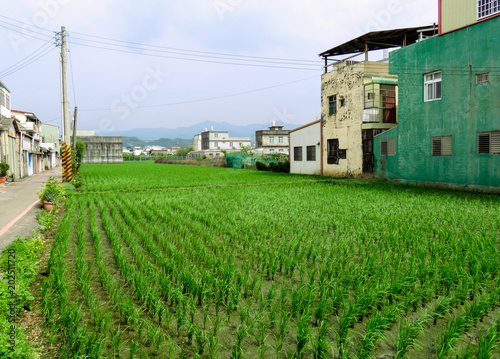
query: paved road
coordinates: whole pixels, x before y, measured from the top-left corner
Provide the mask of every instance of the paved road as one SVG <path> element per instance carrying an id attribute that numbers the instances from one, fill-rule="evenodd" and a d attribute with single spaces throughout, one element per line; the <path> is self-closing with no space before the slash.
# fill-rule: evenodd
<path id="1" fill-rule="evenodd" d="M 47 180 L 51 175 L 58 179 L 62 174 L 61 166 L 60 167 L 18 180 L 7 185 L 6 183 L 0 184 L 0 251 L 4 248 L 20 235 L 23 238 L 32 234 L 33 230 L 37 230 L 39 227 L 36 217 L 36 213 L 42 208 L 39 202 L 37 191 Z"/>

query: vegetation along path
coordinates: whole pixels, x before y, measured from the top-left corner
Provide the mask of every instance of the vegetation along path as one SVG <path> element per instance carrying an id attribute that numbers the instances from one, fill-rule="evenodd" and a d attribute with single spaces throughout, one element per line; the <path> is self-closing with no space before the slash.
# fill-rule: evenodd
<path id="1" fill-rule="evenodd" d="M 49 274 L 39 289 L 45 332 L 51 343 L 41 353 L 41 357 L 170 358 L 440 358 L 499 357 L 500 330 L 498 305 L 500 300 L 500 200 L 498 196 L 399 186 L 384 182 L 335 179 L 233 169 L 179 166 L 141 162 L 118 165 L 84 165 L 81 169 L 83 180 L 81 192 L 69 195 L 48 261 Z"/>

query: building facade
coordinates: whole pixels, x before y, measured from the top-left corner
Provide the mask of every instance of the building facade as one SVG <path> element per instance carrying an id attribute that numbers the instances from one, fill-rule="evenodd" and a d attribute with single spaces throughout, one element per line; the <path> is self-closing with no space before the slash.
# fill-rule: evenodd
<path id="1" fill-rule="evenodd" d="M 500 79 L 497 72 L 500 67 L 500 19 L 498 2 L 488 1 L 456 1 L 469 4 L 462 8 L 450 1 L 441 0 L 441 34 L 393 52 L 390 58 L 390 73 L 399 76 L 399 123 L 397 127 L 375 138 L 376 173 L 389 179 L 412 183 L 440 183 L 453 186 L 498 189 L 500 182 Z"/>
<path id="2" fill-rule="evenodd" d="M 289 131 L 290 147 L 290 173 L 314 175 L 321 175 L 321 165 L 322 161 L 321 154 L 321 127 L 322 129 L 321 120 L 318 120 L 293 130 Z"/>
<path id="3" fill-rule="evenodd" d="M 214 131 L 212 127 L 210 130 L 205 129 L 205 131 L 201 133 L 201 150 L 203 151 L 210 150 L 214 151 L 221 150 L 232 150 L 239 151 L 243 147 L 251 147 L 251 137 L 229 137 L 229 131 Z"/>
<path id="4" fill-rule="evenodd" d="M 123 142 L 121 136 L 77 136 L 77 140 L 85 142 L 85 154 L 82 163 L 85 164 L 112 163 L 123 163 Z"/>
<path id="5" fill-rule="evenodd" d="M 255 152 L 267 155 L 272 154 L 289 154 L 289 135 L 287 130 L 283 130 L 283 126 L 276 126 L 274 122 L 269 128 L 269 130 L 260 130 L 255 132 L 256 140 L 256 146 Z"/>
<path id="6" fill-rule="evenodd" d="M 322 76 L 322 98 L 321 113 L 323 125 L 322 134 L 322 141 L 323 175 L 341 177 L 359 177 L 365 172 L 373 172 L 373 137 L 378 134 L 395 126 L 397 122 L 396 116 L 397 96 L 397 76 L 389 75 L 387 63 L 366 61 L 359 62 L 343 61 L 334 65 L 332 70 Z"/>

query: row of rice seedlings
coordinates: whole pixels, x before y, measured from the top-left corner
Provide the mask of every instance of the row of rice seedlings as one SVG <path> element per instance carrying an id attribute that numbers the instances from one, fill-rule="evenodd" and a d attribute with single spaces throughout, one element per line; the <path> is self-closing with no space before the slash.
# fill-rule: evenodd
<path id="1" fill-rule="evenodd" d="M 187 332 L 188 340 L 188 344 L 193 346 L 196 342 L 197 347 L 195 351 L 200 355 L 204 352 L 209 336 L 206 332 L 198 327 L 194 320 L 197 310 L 195 305 L 194 298 L 190 298 L 184 298 L 176 302 L 177 324 L 178 335 L 184 327 Z M 138 265 L 137 269 L 132 276 L 138 278 L 140 272 L 148 277 L 148 285 L 152 287 L 158 287 L 162 286 L 161 279 L 161 272 L 155 267 L 150 264 L 143 255 L 137 255 L 138 247 L 138 243 L 127 240 L 127 243 L 133 252 L 135 252 L 134 257 L 137 261 Z M 127 238 L 131 232 L 127 232 L 121 221 L 118 217 L 113 207 L 109 207 L 112 217 L 116 219 L 115 224 L 119 227 L 123 237 Z M 160 313 L 154 313 L 157 315 L 164 314 L 168 314 L 168 309 L 164 307 L 159 298 L 155 292 L 155 308 L 160 308 Z M 109 227 L 106 218 L 107 214 L 103 212 L 103 225 L 108 228 L 111 233 L 114 229 Z M 206 321 L 209 316 L 204 308 L 204 327 L 206 327 Z M 147 295 L 147 307 L 151 305 L 149 298 L 153 296 L 150 292 Z M 142 295 L 138 291 L 139 299 L 143 300 Z M 169 286 L 169 293 L 175 291 Z M 191 321 L 186 321 L 189 315 Z M 136 284 L 136 288 L 143 286 Z M 133 282 L 138 284 L 138 279 Z M 121 212 L 125 213 L 122 207 Z M 145 241 L 151 244 L 150 240 Z M 166 297 L 171 297 L 168 293 Z"/>
<path id="2" fill-rule="evenodd" d="M 473 343 L 472 338 L 469 342 L 464 354 L 460 358 L 464 359 L 481 358 L 492 358 L 494 353 L 498 353 L 498 348 L 500 345 L 500 318 L 498 318 L 490 327 L 484 330 L 479 332 L 477 338 L 475 339 L 475 343 Z"/>
<path id="3" fill-rule="evenodd" d="M 131 358 L 137 347 L 137 343 L 141 342 L 144 346 L 141 352 L 150 347 L 158 352 L 163 344 L 170 350 L 176 350 L 177 344 L 167 335 L 162 331 L 156 329 L 157 325 L 149 320 L 144 314 L 143 309 L 136 306 L 131 298 L 123 291 L 121 283 L 109 273 L 106 262 L 103 256 L 101 231 L 98 224 L 97 208 L 94 201 L 90 198 L 89 205 L 89 223 L 91 234 L 96 252 L 96 262 L 100 279 L 103 285 L 109 293 L 117 310 L 128 325 L 134 332 L 130 330 L 126 331 L 128 335 L 137 335 L 137 338 L 129 342 L 129 351 Z M 117 262 L 121 263 L 124 269 L 126 261 L 119 253 L 121 253 L 116 245 L 114 249 L 116 255 L 120 258 Z M 117 340 L 117 346 L 122 346 L 121 340 Z M 142 337 L 143 330 L 146 335 Z"/>
<path id="4" fill-rule="evenodd" d="M 443 358 L 447 356 L 449 352 L 453 347 L 456 340 L 462 334 L 467 331 L 479 321 L 481 321 L 487 314 L 490 309 L 498 303 L 499 294 L 498 289 L 492 292 L 484 294 L 466 306 L 458 316 L 450 319 L 447 323 L 442 334 L 437 339 L 437 353 L 439 358 Z"/>

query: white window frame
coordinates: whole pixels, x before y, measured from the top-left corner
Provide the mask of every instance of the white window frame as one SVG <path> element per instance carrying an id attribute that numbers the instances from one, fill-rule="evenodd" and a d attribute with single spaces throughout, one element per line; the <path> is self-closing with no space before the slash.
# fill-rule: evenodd
<path id="1" fill-rule="evenodd" d="M 477 0 L 477 18 L 478 20 L 500 13 L 500 0 Z"/>
<path id="2" fill-rule="evenodd" d="M 435 72 L 424 74 L 424 102 L 436 101 L 442 99 L 442 71 L 435 71 Z M 438 98 L 438 92 L 437 90 L 439 86 L 440 91 L 440 95 Z M 439 74 L 439 78 L 435 77 Z M 431 92 L 430 97 L 429 92 Z"/>
<path id="3" fill-rule="evenodd" d="M 270 149 L 269 152 L 270 150 L 270 154 L 274 154 L 275 153 L 275 149 Z"/>
<path id="4" fill-rule="evenodd" d="M 269 143 L 274 144 L 275 143 L 274 140 L 274 136 L 269 136 Z"/>
<path id="5" fill-rule="evenodd" d="M 284 139 L 283 136 L 278 136 L 278 143 L 284 143 Z"/>

